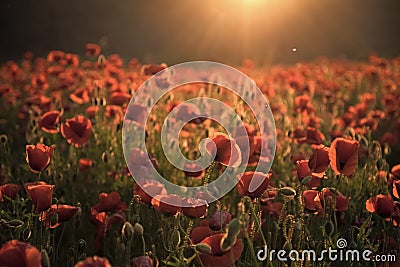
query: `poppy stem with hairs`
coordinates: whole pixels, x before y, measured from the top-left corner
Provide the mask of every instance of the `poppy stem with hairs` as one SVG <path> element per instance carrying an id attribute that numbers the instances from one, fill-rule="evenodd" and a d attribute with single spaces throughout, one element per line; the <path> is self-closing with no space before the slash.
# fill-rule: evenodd
<path id="1" fill-rule="evenodd" d="M 203 184 L 207 193 L 209 193 L 208 190 L 208 184 L 212 174 L 215 168 L 218 164 L 218 162 L 214 160 L 206 170 L 203 180 Z"/>
<path id="2" fill-rule="evenodd" d="M 259 232 L 264 246 L 267 246 L 267 243 L 262 230 L 261 223 L 260 219 L 258 215 L 258 211 L 260 210 L 259 202 L 260 203 L 258 198 L 255 198 L 253 201 L 251 198 L 247 197 L 244 199 L 247 200 L 249 203 L 250 210 L 256 225 L 257 225 L 257 229 Z M 255 208 L 258 206 L 258 209 Z"/>

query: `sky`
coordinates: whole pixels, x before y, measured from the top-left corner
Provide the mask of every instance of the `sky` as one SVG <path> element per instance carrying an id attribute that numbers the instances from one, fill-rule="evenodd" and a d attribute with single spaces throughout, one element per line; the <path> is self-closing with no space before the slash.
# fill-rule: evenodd
<path id="1" fill-rule="evenodd" d="M 354 60 L 363 60 L 372 52 L 385 57 L 394 57 L 400 55 L 400 1 L 393 0 L 151 0 L 81 0 L 0 0 L 0 61 L 20 59 L 24 51 L 31 51 L 38 56 L 45 56 L 50 50 L 60 50 L 83 55 L 86 42 L 100 43 L 105 54 L 119 53 L 126 61 L 134 57 L 145 63 L 159 63 L 164 62 L 170 65 L 191 60 L 211 60 L 231 64 L 238 64 L 245 58 L 251 58 L 257 63 L 269 64 L 308 61 L 324 56 L 332 58 L 346 58 Z"/>

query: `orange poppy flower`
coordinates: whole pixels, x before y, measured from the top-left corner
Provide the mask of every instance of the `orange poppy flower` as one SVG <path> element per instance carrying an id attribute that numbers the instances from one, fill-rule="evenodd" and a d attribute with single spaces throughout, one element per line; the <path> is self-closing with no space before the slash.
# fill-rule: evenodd
<path id="1" fill-rule="evenodd" d="M 38 249 L 30 244 L 16 240 L 12 240 L 5 243 L 0 249 L 0 266 L 15 267 L 41 267 L 41 255 Z"/>
<path id="2" fill-rule="evenodd" d="M 54 148 L 55 147 L 51 146 L 50 147 L 40 143 L 39 142 L 36 146 L 34 145 L 26 145 L 26 160 L 28 164 L 29 168 L 32 172 L 37 173 L 41 172 L 46 169 L 49 165 L 52 157 L 53 155 Z"/>
<path id="3" fill-rule="evenodd" d="M 31 199 L 35 207 L 35 213 L 40 213 L 49 209 L 52 203 L 52 198 L 55 186 L 56 185 L 50 185 L 44 182 L 40 181 L 41 182 L 26 183 L 25 185 L 25 189 L 29 198 Z"/>
<path id="4" fill-rule="evenodd" d="M 58 111 L 49 111 L 42 115 L 42 116 L 39 122 L 39 125 L 44 132 L 51 133 L 58 133 L 59 131 L 58 122 L 59 124 L 60 114 L 62 112 Z"/>
<path id="5" fill-rule="evenodd" d="M 89 56 L 94 57 L 99 56 L 101 51 L 101 47 L 99 45 L 91 43 L 87 43 L 86 46 L 86 55 Z"/>
<path id="6" fill-rule="evenodd" d="M 358 151 L 360 145 L 358 141 L 349 139 L 341 138 L 336 138 L 332 143 L 329 149 L 329 154 L 330 164 L 332 169 L 336 175 L 342 174 L 347 175 L 351 175 L 355 172 L 358 162 Z"/>
<path id="7" fill-rule="evenodd" d="M 182 213 L 190 218 L 202 218 L 206 215 L 207 215 L 208 206 L 206 201 L 201 199 L 189 198 L 183 198 L 182 201 L 183 206 L 182 207 Z"/>
<path id="8" fill-rule="evenodd" d="M 15 184 L 11 184 L 11 183 L 9 184 L 5 184 L 0 186 L 0 202 L 4 201 L 3 199 L 4 197 L 2 196 L 6 196 L 11 199 L 16 199 L 17 195 L 18 194 L 20 190 L 20 186 Z"/>
<path id="9" fill-rule="evenodd" d="M 89 142 L 92 132 L 92 124 L 90 120 L 83 116 L 79 115 L 70 119 L 67 119 L 66 122 L 61 125 L 61 132 L 62 136 L 66 139 L 68 143 L 73 145 L 78 148 L 81 147 Z"/>
<path id="10" fill-rule="evenodd" d="M 252 198 L 260 197 L 268 187 L 271 176 L 271 173 L 265 174 L 261 172 L 257 172 L 249 171 L 238 175 L 237 177 L 239 181 L 237 185 L 238 194 L 241 196 L 248 196 Z"/>
<path id="11" fill-rule="evenodd" d="M 239 259 L 242 253 L 243 249 L 243 242 L 239 239 L 233 244 L 232 248 L 227 251 L 223 251 L 221 248 L 221 244 L 222 240 L 226 235 L 222 233 L 218 233 L 207 237 L 203 239 L 200 243 L 205 244 L 211 247 L 211 254 L 205 254 L 201 253 L 199 254 L 200 260 L 203 266 L 207 267 L 222 266 L 230 266 Z"/>
<path id="12" fill-rule="evenodd" d="M 206 145 L 207 152 L 216 158 L 213 159 L 223 165 L 234 168 L 239 166 L 241 163 L 241 153 L 240 149 L 235 140 L 222 133 L 218 133 L 215 137 L 210 140 L 213 142 L 208 142 Z"/>
<path id="13" fill-rule="evenodd" d="M 112 267 L 112 266 L 108 260 L 109 259 L 98 257 L 99 256 L 96 256 L 92 257 L 88 257 L 82 261 L 78 262 L 75 266 L 76 267 Z"/>
<path id="14" fill-rule="evenodd" d="M 182 206 L 182 199 L 180 196 L 173 194 L 164 194 L 160 195 L 155 195 L 151 201 L 152 207 L 153 205 L 154 209 L 167 216 L 172 216 L 178 213 Z M 169 203 L 173 203 L 173 205 L 165 203 L 168 201 Z"/>
<path id="15" fill-rule="evenodd" d="M 68 205 L 56 204 L 52 204 L 54 205 L 51 205 L 49 210 L 42 213 L 40 219 L 44 224 L 46 228 L 54 228 L 58 227 L 61 223 L 66 222 L 70 220 L 76 215 L 79 210 L 79 207 L 72 206 Z M 57 222 L 52 223 L 52 219 L 56 214 L 57 216 Z"/>

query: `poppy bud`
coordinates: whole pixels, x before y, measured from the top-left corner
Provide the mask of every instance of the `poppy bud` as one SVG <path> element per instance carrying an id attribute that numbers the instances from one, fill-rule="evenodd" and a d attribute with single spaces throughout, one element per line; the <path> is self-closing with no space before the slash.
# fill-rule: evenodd
<path id="1" fill-rule="evenodd" d="M 17 228 L 21 227 L 24 223 L 23 221 L 17 219 L 13 219 L 13 220 L 7 222 L 7 225 L 13 228 Z"/>
<path id="2" fill-rule="evenodd" d="M 8 138 L 7 135 L 2 134 L 1 136 L 0 134 L 0 143 L 5 144 L 8 142 Z"/>
<path id="3" fill-rule="evenodd" d="M 334 225 L 332 221 L 331 220 L 326 222 L 324 227 L 325 229 L 325 231 L 328 236 L 332 236 L 334 233 Z"/>
<path id="4" fill-rule="evenodd" d="M 130 222 L 125 222 L 122 228 L 122 236 L 126 238 L 127 241 L 128 239 L 128 241 L 132 239 L 134 233 L 134 229 Z"/>
<path id="5" fill-rule="evenodd" d="M 41 263 L 42 267 L 50 267 L 50 262 L 48 254 L 46 250 L 42 249 L 41 252 Z"/>
<path id="6" fill-rule="evenodd" d="M 85 240 L 84 239 L 80 239 L 78 242 L 77 249 L 78 247 L 78 254 L 82 255 L 86 250 L 87 248 L 87 244 Z"/>
<path id="7" fill-rule="evenodd" d="M 232 248 L 232 247 L 236 241 L 236 235 L 235 237 L 227 235 L 225 235 L 221 240 L 220 247 L 223 252 L 227 251 Z"/>
<path id="8" fill-rule="evenodd" d="M 102 68 L 105 64 L 106 60 L 105 56 L 101 54 L 101 56 L 100 54 L 97 61 Z"/>
<path id="9" fill-rule="evenodd" d="M 285 196 L 290 197 L 294 197 L 296 194 L 296 190 L 290 187 L 283 187 L 278 190 L 278 192 Z"/>
<path id="10" fill-rule="evenodd" d="M 211 254 L 212 251 L 210 246 L 208 244 L 200 243 L 198 244 L 197 244 L 195 248 L 198 252 L 207 254 Z"/>
<path id="11" fill-rule="evenodd" d="M 134 228 L 134 232 L 140 236 L 143 236 L 144 230 L 142 225 L 138 223 L 135 223 Z"/>

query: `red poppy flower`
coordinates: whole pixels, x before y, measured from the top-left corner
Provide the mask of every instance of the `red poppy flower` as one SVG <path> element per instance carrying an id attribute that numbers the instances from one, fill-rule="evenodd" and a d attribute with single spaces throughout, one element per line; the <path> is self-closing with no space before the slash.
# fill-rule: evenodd
<path id="1" fill-rule="evenodd" d="M 65 57 L 65 53 L 62 51 L 56 50 L 52 50 L 54 51 L 50 51 L 47 57 L 47 61 L 50 63 L 56 62 L 57 63 L 61 62 L 64 57 Z"/>
<path id="2" fill-rule="evenodd" d="M 67 119 L 66 122 L 61 125 L 61 132 L 62 136 L 66 139 L 68 143 L 73 145 L 78 148 L 81 147 L 89 142 L 92 132 L 92 124 L 90 120 L 83 116 L 79 115 L 70 119 Z"/>
<path id="3" fill-rule="evenodd" d="M 121 107 L 117 105 L 107 105 L 105 114 L 107 118 L 114 118 L 114 123 L 116 123 L 120 122 L 123 118 L 123 112 Z"/>
<path id="4" fill-rule="evenodd" d="M 96 113 L 98 113 L 100 108 L 98 107 L 100 106 L 90 106 L 86 108 L 85 112 L 88 117 L 92 119 L 95 118 Z"/>
<path id="5" fill-rule="evenodd" d="M 143 151 L 142 150 L 136 148 L 131 151 L 129 159 L 129 166 L 130 168 L 134 168 L 132 171 L 132 175 L 137 179 L 143 179 L 151 176 L 153 168 L 158 164 L 156 160 Z"/>
<path id="6" fill-rule="evenodd" d="M 152 267 L 153 265 L 153 260 L 148 256 L 141 256 L 133 258 L 132 262 L 131 267 Z"/>
<path id="7" fill-rule="evenodd" d="M 88 257 L 82 261 L 78 262 L 75 266 L 76 267 L 112 267 L 112 266 L 108 260 L 109 259 L 98 257 L 99 256 L 96 256 L 92 257 Z"/>
<path id="8" fill-rule="evenodd" d="M 99 45 L 91 43 L 87 43 L 86 46 L 86 55 L 88 56 L 92 56 L 94 57 L 99 56 L 101 51 L 101 47 Z"/>
<path id="9" fill-rule="evenodd" d="M 115 92 L 111 94 L 110 99 L 110 103 L 113 105 L 117 105 L 121 106 L 125 104 L 129 103 L 129 102 L 132 97 L 130 94 L 122 92 Z"/>
<path id="10" fill-rule="evenodd" d="M 20 186 L 15 184 L 11 184 L 11 183 L 9 184 L 5 184 L 0 186 L 0 199 L 1 203 L 3 200 L 3 196 L 6 196 L 11 199 L 16 199 L 18 193 L 20 189 Z"/>
<path id="11" fill-rule="evenodd" d="M 360 145 L 358 141 L 349 139 L 341 138 L 336 138 L 332 143 L 329 149 L 329 156 L 331 167 L 336 175 L 341 174 L 347 175 L 351 175 L 355 172 L 358 162 L 358 151 Z"/>
<path id="12" fill-rule="evenodd" d="M 267 188 L 268 188 L 270 179 L 271 177 L 271 173 L 266 174 L 259 172 L 254 172 L 250 171 L 238 175 L 237 178 L 238 176 L 239 181 L 237 185 L 238 194 L 241 196 L 248 196 L 252 198 L 260 197 Z"/>
<path id="13" fill-rule="evenodd" d="M 199 225 L 201 226 L 194 227 L 191 232 L 190 235 L 190 237 L 193 243 L 196 244 L 200 242 L 205 238 L 214 234 L 214 231 L 212 230 L 207 226 Z"/>
<path id="14" fill-rule="evenodd" d="M 308 211 L 315 212 L 320 212 L 322 211 L 322 207 L 320 202 L 316 202 L 315 199 L 318 195 L 318 191 L 314 190 L 305 190 L 303 193 L 304 206 Z"/>
<path id="15" fill-rule="evenodd" d="M 211 236 L 204 238 L 200 243 L 208 245 L 211 247 L 211 254 L 206 254 L 200 253 L 199 255 L 201 262 L 205 267 L 224 266 L 230 266 L 239 259 L 242 253 L 243 249 L 243 242 L 239 239 L 235 242 L 231 249 L 227 251 L 223 251 L 221 248 L 221 244 L 222 240 L 226 235 L 222 233 L 218 233 L 220 234 L 215 234 Z"/>
<path id="16" fill-rule="evenodd" d="M 223 165 L 234 168 L 239 166 L 241 162 L 241 153 L 240 149 L 235 140 L 222 133 L 218 133 L 215 137 L 210 140 L 213 142 L 208 142 L 206 145 L 207 152 L 216 157 L 213 159 Z"/>
<path id="17" fill-rule="evenodd" d="M 26 160 L 29 166 L 29 168 L 32 172 L 37 173 L 38 173 L 44 170 L 49 166 L 53 153 L 54 147 L 52 146 L 48 147 L 43 144 L 39 143 L 35 146 L 36 145 L 27 145 L 26 148 Z"/>
<path id="18" fill-rule="evenodd" d="M 142 69 L 143 74 L 146 75 L 153 75 L 161 71 L 166 68 L 167 68 L 167 65 L 163 63 L 163 64 L 158 65 L 152 64 L 144 65 Z"/>
<path id="19" fill-rule="evenodd" d="M 372 213 L 376 213 L 382 217 L 382 218 L 389 219 L 392 215 L 395 210 L 395 204 L 391 196 L 389 195 L 384 195 L 380 194 L 370 198 L 366 201 L 366 210 Z"/>
<path id="20" fill-rule="evenodd" d="M 307 186 L 311 188 L 315 188 L 319 186 L 321 182 L 321 178 L 312 173 L 309 167 L 309 161 L 307 160 L 298 160 L 296 164 L 296 170 L 299 181 L 301 182 L 304 178 L 309 177 L 311 178 L 310 181 L 305 184 Z"/>
<path id="21" fill-rule="evenodd" d="M 184 172 L 186 177 L 190 177 L 199 179 L 203 177 L 205 173 L 205 169 L 197 170 L 201 167 L 195 163 L 188 163 L 184 165 Z"/>
<path id="22" fill-rule="evenodd" d="M 141 180 L 136 183 L 135 183 L 133 192 L 135 196 L 136 195 L 140 196 L 140 200 L 144 203 L 150 205 L 151 205 L 151 201 L 153 197 L 154 196 L 167 194 L 167 192 L 164 185 L 159 182 L 155 180 Z"/>
<path id="23" fill-rule="evenodd" d="M 400 179 L 400 164 L 393 166 L 391 170 L 391 174 L 396 178 Z"/>
<path id="24" fill-rule="evenodd" d="M 91 211 L 91 213 L 90 218 L 91 222 L 96 225 L 97 229 L 95 236 L 95 246 L 97 251 L 101 250 L 102 244 L 103 244 L 106 231 L 110 229 L 113 224 L 121 224 L 125 223 L 125 214 L 119 212 L 111 214 L 107 214 L 107 212 L 99 212 L 95 209 L 92 206 Z"/>
<path id="25" fill-rule="evenodd" d="M 130 105 L 129 105 L 126 111 L 125 116 L 126 119 L 132 121 L 136 123 L 140 126 L 144 126 L 146 121 L 147 108 L 141 105 L 137 104 L 132 104 Z"/>
<path id="26" fill-rule="evenodd" d="M 399 196 L 400 190 L 400 180 L 395 180 L 394 182 L 393 180 L 392 191 L 393 195 L 397 198 L 400 198 L 400 194 Z"/>
<path id="27" fill-rule="evenodd" d="M 263 216 L 263 217 L 267 217 L 267 215 L 271 213 L 277 218 L 279 218 L 280 217 L 282 213 L 283 203 L 281 202 L 274 202 L 270 200 L 261 199 L 260 202 L 260 208 L 262 212 Z M 285 213 L 283 216 L 285 217 Z"/>
<path id="28" fill-rule="evenodd" d="M 49 111 L 42 115 L 42 116 L 39 122 L 39 125 L 44 132 L 51 133 L 58 133 L 59 131 L 58 122 L 59 124 L 60 115 L 60 111 Z"/>
<path id="29" fill-rule="evenodd" d="M 216 211 L 212 216 L 209 221 L 209 227 L 213 230 L 218 231 L 222 229 L 231 221 L 232 217 L 230 213 L 222 210 L 223 211 Z"/>
<path id="30" fill-rule="evenodd" d="M 163 214 L 167 216 L 172 216 L 178 213 L 182 206 L 182 199 L 180 196 L 173 194 L 164 194 L 160 195 L 155 195 L 151 201 L 152 206 L 158 211 Z M 169 204 L 166 203 L 173 203 L 173 205 Z"/>
<path id="31" fill-rule="evenodd" d="M 319 130 L 308 126 L 305 132 L 305 136 L 303 136 L 299 138 L 296 139 L 299 144 L 307 143 L 308 144 L 322 144 L 325 139 L 323 133 Z"/>
<path id="32" fill-rule="evenodd" d="M 46 228 L 47 227 L 54 228 L 58 227 L 61 223 L 66 222 L 70 220 L 76 215 L 79 210 L 79 207 L 72 206 L 68 205 L 56 204 L 52 204 L 54 205 L 51 205 L 49 210 L 44 212 L 41 214 L 40 221 L 43 221 Z M 59 219 L 55 222 L 52 221 L 53 215 L 54 217 L 57 213 L 57 219 Z"/>
<path id="33" fill-rule="evenodd" d="M 182 201 L 182 213 L 190 218 L 202 218 L 207 214 L 208 206 L 206 201 L 201 199 L 189 198 L 183 198 Z"/>
<path id="34" fill-rule="evenodd" d="M 0 249 L 0 266 L 15 267 L 41 267 L 41 254 L 37 248 L 27 243 L 16 240 L 11 240 L 4 244 Z"/>
<path id="35" fill-rule="evenodd" d="M 39 213 L 48 210 L 50 207 L 52 202 L 52 198 L 54 190 L 55 185 L 50 185 L 44 182 L 40 181 L 39 182 L 27 183 L 25 185 L 25 189 L 29 198 L 31 199 L 35 207 L 35 213 Z"/>
<path id="36" fill-rule="evenodd" d="M 336 201 L 335 207 L 337 212 L 338 211 L 345 211 L 348 209 L 348 205 L 351 197 L 347 197 L 340 193 L 341 192 L 336 192 L 336 194 L 331 190 L 327 188 L 323 188 L 321 192 L 319 192 L 317 196 L 315 198 L 315 202 L 320 204 L 323 207 L 330 197 L 331 201 Z"/>
<path id="37" fill-rule="evenodd" d="M 75 90 L 69 95 L 70 99 L 75 103 L 80 104 L 88 103 L 90 100 L 89 94 L 88 90 L 84 87 L 80 87 Z"/>
<path id="38" fill-rule="evenodd" d="M 100 193 L 99 196 L 99 203 L 94 206 L 92 207 L 99 212 L 115 211 L 126 210 L 127 206 L 125 202 L 121 201 L 120 193 L 116 192 L 112 192 L 108 194 L 106 193 Z"/>
<path id="39" fill-rule="evenodd" d="M 309 167 L 312 172 L 318 174 L 323 174 L 320 176 L 324 176 L 323 175 L 329 166 L 330 165 L 329 154 L 329 148 L 322 145 L 318 145 L 313 147 L 313 153 L 310 158 L 308 162 Z M 318 176 L 320 175 L 315 175 Z"/>
<path id="40" fill-rule="evenodd" d="M 93 165 L 93 161 L 91 159 L 87 158 L 83 158 L 79 159 L 79 170 L 82 171 L 86 171 L 90 169 Z"/>

